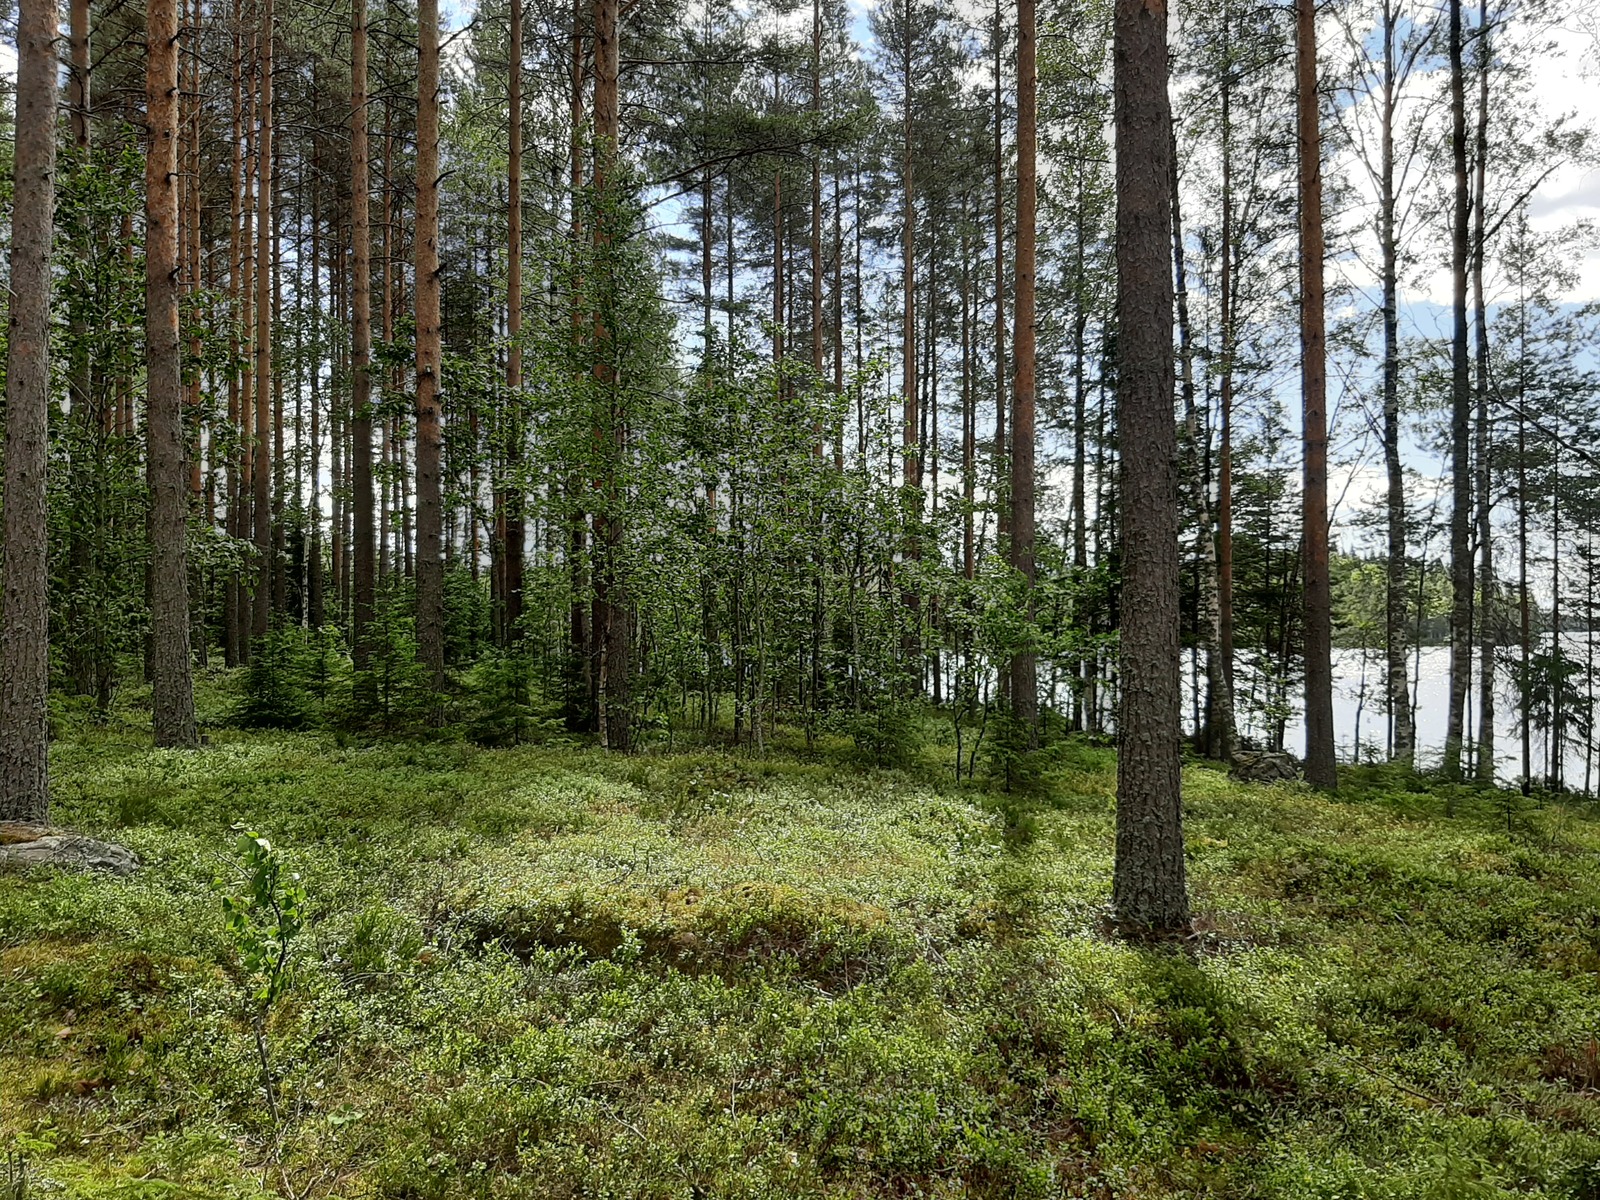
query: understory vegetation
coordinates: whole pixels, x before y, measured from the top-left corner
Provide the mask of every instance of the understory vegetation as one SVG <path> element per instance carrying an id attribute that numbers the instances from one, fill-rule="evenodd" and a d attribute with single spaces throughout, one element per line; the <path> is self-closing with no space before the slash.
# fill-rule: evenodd
<path id="1" fill-rule="evenodd" d="M 200 688 L 211 744 L 198 752 L 153 751 L 131 688 L 104 726 L 61 717 L 51 762 L 59 823 L 129 844 L 146 863 L 136 876 L 0 873 L 0 1152 L 18 1196 L 575 1197 L 1600 1197 L 1600 827 L 1592 807 L 1440 785 L 1384 770 L 1348 770 L 1339 796 L 1242 784 L 1197 763 L 1183 777 L 1197 932 L 1182 949 L 1140 947 L 1104 935 L 1113 846 L 1114 757 L 1106 747 L 1068 739 L 1048 746 L 1030 796 L 954 778 L 948 724 L 929 719 L 922 747 L 896 770 L 870 767 L 836 734 L 782 736 L 761 756 L 701 748 L 618 757 L 537 725 L 540 742 L 495 750 L 444 735 L 406 740 L 234 728 L 245 681 L 219 672 Z"/>

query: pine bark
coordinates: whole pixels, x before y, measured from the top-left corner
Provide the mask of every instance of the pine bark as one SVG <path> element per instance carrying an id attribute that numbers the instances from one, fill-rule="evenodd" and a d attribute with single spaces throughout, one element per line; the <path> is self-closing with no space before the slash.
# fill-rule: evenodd
<path id="1" fill-rule="evenodd" d="M 522 0 L 511 0 L 508 97 L 509 121 L 507 220 L 507 392 L 505 464 L 506 476 L 500 503 L 504 524 L 501 550 L 504 640 L 509 644 L 519 639 L 523 606 L 526 523 L 523 487 L 520 477 L 524 433 L 521 396 L 523 363 L 520 339 L 522 324 L 522 157 L 523 153 L 522 88 L 523 25 Z"/>
<path id="2" fill-rule="evenodd" d="M 149 489 L 151 640 L 154 741 L 160 747 L 194 748 L 198 742 L 191 678 L 187 553 L 187 492 L 179 320 L 178 172 L 177 168 L 178 14 L 175 0 L 150 0 L 147 6 L 146 110 L 149 138 L 146 160 L 146 238 L 147 478 Z"/>
<path id="3" fill-rule="evenodd" d="M 1022 580 L 1028 643 L 1015 649 L 1010 664 L 1010 712 L 1026 749 L 1038 745 L 1037 662 L 1030 629 L 1035 617 L 1035 292 L 1037 181 L 1036 153 L 1037 133 L 1036 0 L 1018 0 L 1017 111 L 1017 214 L 1016 218 L 1014 344 L 1015 370 L 1011 399 L 1010 511 L 1011 515 L 1010 564 Z"/>
<path id="4" fill-rule="evenodd" d="M 1449 0 L 1449 81 L 1451 116 L 1451 149 L 1454 172 L 1454 210 L 1452 216 L 1452 242 L 1451 445 L 1452 509 L 1450 531 L 1452 603 L 1450 618 L 1450 670 L 1443 770 L 1446 779 L 1460 779 L 1465 710 L 1472 666 L 1473 565 L 1469 540 L 1472 500 L 1469 448 L 1472 403 L 1468 351 L 1467 291 L 1470 204 L 1465 116 L 1462 16 L 1462 0 Z"/>
<path id="5" fill-rule="evenodd" d="M 368 32 L 365 0 L 352 0 L 350 153 L 351 161 L 351 225 L 352 275 L 350 297 L 351 318 L 350 505 L 352 520 L 353 562 L 351 592 L 352 654 L 356 671 L 367 670 L 371 652 L 371 627 L 375 609 L 377 544 L 375 539 L 372 438 L 372 378 L 370 175 L 368 103 Z"/>
<path id="6" fill-rule="evenodd" d="M 1479 642 L 1478 732 L 1475 778 L 1480 784 L 1493 785 L 1495 776 L 1495 675 L 1496 643 L 1491 476 L 1493 449 L 1490 426 L 1489 337 L 1484 285 L 1489 103 L 1489 16 L 1487 0 L 1481 0 L 1476 52 L 1478 83 L 1471 260 L 1475 364 L 1476 427 L 1475 432 L 1475 478 L 1478 554 L 1477 574 Z"/>
<path id="7" fill-rule="evenodd" d="M 55 127 L 59 71 L 54 47 L 59 17 L 56 0 L 21 0 L 17 26 L 17 85 L 7 349 L 3 526 L 5 550 L 0 568 L 0 788 L 0 819 L 45 823 L 49 815 L 48 752 L 48 543 L 46 479 L 50 385 L 49 331 L 56 153 Z"/>
<path id="8" fill-rule="evenodd" d="M 1320 117 L 1315 30 L 1315 0 L 1296 0 L 1296 58 L 1300 204 L 1302 447 L 1303 460 L 1302 529 L 1304 563 L 1304 625 L 1306 742 L 1305 775 L 1313 786 L 1331 791 L 1337 784 L 1333 709 L 1331 647 L 1332 611 L 1328 529 L 1325 292 Z"/>
<path id="9" fill-rule="evenodd" d="M 1219 306 L 1220 344 L 1218 484 L 1217 509 L 1218 603 L 1217 645 L 1226 687 L 1231 691 L 1234 685 L 1234 650 L 1233 423 L 1236 279 L 1232 175 L 1231 115 L 1232 75 L 1222 80 L 1220 97 L 1221 215 L 1219 266 Z M 1231 18 L 1229 4 L 1223 3 L 1224 46 L 1226 51 Z"/>
<path id="10" fill-rule="evenodd" d="M 251 634 L 258 638 L 266 634 L 270 624 L 274 559 L 271 485 L 272 459 L 270 441 L 272 434 L 272 411 L 268 404 L 273 388 L 272 350 L 273 281 L 275 276 L 273 225 L 274 150 L 273 146 L 274 0 L 263 0 L 260 40 L 259 129 L 257 153 L 254 385 L 253 513 L 257 576 L 252 607 Z"/>
<path id="11" fill-rule="evenodd" d="M 1117 826 L 1112 905 L 1119 930 L 1130 936 L 1171 936 L 1187 932 L 1190 922 L 1183 848 L 1180 763 L 1179 576 L 1176 431 L 1174 420 L 1172 229 L 1170 195 L 1171 113 L 1168 95 L 1167 10 L 1163 0 L 1117 0 L 1114 19 L 1114 117 L 1116 137 L 1117 374 L 1122 565 Z"/>
<path id="12" fill-rule="evenodd" d="M 627 438 L 626 418 L 621 405 L 616 333 L 609 312 L 599 311 L 594 320 L 594 376 L 599 392 L 602 456 L 600 487 L 603 509 L 596 519 L 595 634 L 599 652 L 597 721 L 603 746 L 625 752 L 632 746 L 631 681 L 631 611 L 622 561 L 625 527 L 620 469 Z M 595 160 L 593 174 L 597 208 L 594 236 L 605 278 L 599 290 L 603 297 L 612 297 L 623 284 L 606 258 L 615 244 L 619 202 L 615 190 L 619 132 L 618 0 L 596 0 L 593 11 Z M 615 307 L 609 299 L 602 298 L 601 308 Z M 783 294 L 780 278 L 776 294 Z"/>
<path id="13" fill-rule="evenodd" d="M 1390 717 L 1392 758 L 1406 763 L 1415 753 L 1415 723 L 1411 705 L 1407 661 L 1408 568 L 1406 546 L 1406 515 L 1399 418 L 1398 253 L 1394 129 L 1397 108 L 1395 32 L 1399 17 L 1392 0 L 1386 0 L 1383 21 L 1384 84 L 1381 100 L 1380 169 L 1380 237 L 1382 245 L 1383 401 L 1383 439 L 1387 480 L 1386 694 Z"/>
<path id="14" fill-rule="evenodd" d="M 442 447 L 441 396 L 441 307 L 439 265 L 439 17 L 437 0 L 420 0 L 418 8 L 419 31 L 415 246 L 416 404 L 416 632 L 419 658 L 437 691 L 445 685 L 441 467 Z"/>

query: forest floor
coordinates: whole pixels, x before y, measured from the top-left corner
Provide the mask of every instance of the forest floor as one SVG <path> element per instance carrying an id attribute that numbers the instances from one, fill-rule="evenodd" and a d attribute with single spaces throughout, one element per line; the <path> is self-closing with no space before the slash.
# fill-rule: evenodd
<path id="1" fill-rule="evenodd" d="M 1113 843 L 1114 762 L 1106 749 L 1071 742 L 1051 750 L 1038 797 L 1023 803 L 952 779 L 935 745 L 917 770 L 862 770 L 826 754 L 693 752 L 616 758 L 577 744 L 482 750 L 457 742 L 398 742 L 217 730 L 201 753 L 152 752 L 133 709 L 108 729 L 63 726 L 52 756 L 57 823 L 129 844 L 147 864 L 132 878 L 41 873 L 0 875 L 0 1172 L 0 1196 L 591 1197 L 1600 1197 L 1600 813 L 1463 793 L 1451 818 L 1439 789 L 1369 772 L 1338 797 L 1238 784 L 1201 765 L 1185 771 L 1191 880 L 1201 931 L 1183 951 L 1130 947 L 1104 935 Z M 269 836 L 305 886 L 311 920 L 292 945 L 294 973 L 263 1023 L 274 1104 L 268 1104 L 239 953 L 220 899 L 241 887 L 235 822 Z"/>

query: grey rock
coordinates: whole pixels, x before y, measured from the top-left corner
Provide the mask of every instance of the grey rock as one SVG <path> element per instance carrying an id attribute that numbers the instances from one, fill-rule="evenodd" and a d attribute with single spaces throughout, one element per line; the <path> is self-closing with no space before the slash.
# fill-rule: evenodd
<path id="1" fill-rule="evenodd" d="M 133 852 L 122 846 L 85 837 L 53 827 L 7 822 L 0 824 L 0 867 L 25 868 L 35 866 L 50 866 L 78 870 L 99 870 L 118 875 L 130 875 L 139 868 L 141 862 Z"/>
<path id="2" fill-rule="evenodd" d="M 1297 781 L 1300 777 L 1300 764 L 1291 754 L 1281 752 L 1241 751 L 1235 754 L 1229 777 L 1245 782 L 1272 784 Z"/>

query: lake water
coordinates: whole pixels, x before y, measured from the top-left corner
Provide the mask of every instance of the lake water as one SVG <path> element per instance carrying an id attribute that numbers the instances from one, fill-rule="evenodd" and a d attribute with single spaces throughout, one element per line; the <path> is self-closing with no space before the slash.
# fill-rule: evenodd
<path id="1" fill-rule="evenodd" d="M 1384 665 L 1382 651 L 1341 650 L 1334 654 L 1336 744 L 1341 762 L 1386 757 L 1387 723 L 1383 694 Z M 1412 659 L 1419 760 L 1423 765 L 1437 765 L 1442 756 L 1448 705 L 1449 648 L 1444 646 L 1423 647 Z M 1500 665 L 1495 692 L 1495 742 L 1496 776 L 1501 783 L 1516 784 L 1522 777 L 1521 728 L 1512 666 Z M 1568 728 L 1563 739 L 1563 778 L 1568 788 L 1593 793 L 1600 784 L 1600 755 L 1580 730 Z M 1565 654 L 1581 663 L 1589 652 L 1588 638 L 1596 637 L 1595 660 L 1600 663 L 1600 634 L 1569 634 L 1562 637 Z M 1304 754 L 1304 728 L 1299 719 L 1300 697 L 1297 689 L 1290 695 L 1296 711 L 1285 734 L 1285 748 L 1298 755 Z M 1536 728 L 1532 732 L 1532 774 L 1537 779 L 1548 773 L 1549 737 Z M 1593 713 L 1596 700 L 1580 677 L 1573 685 L 1579 696 L 1568 712 L 1577 717 L 1586 706 Z M 1469 701 L 1467 728 L 1470 742 L 1476 743 L 1478 674 L 1475 670 Z M 1241 719 L 1241 733 L 1265 744 L 1268 735 L 1259 722 L 1253 729 Z"/>

